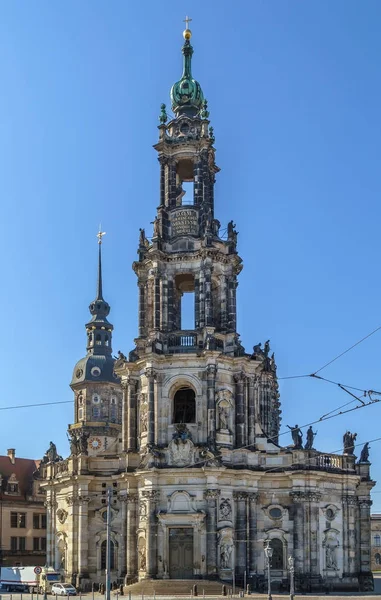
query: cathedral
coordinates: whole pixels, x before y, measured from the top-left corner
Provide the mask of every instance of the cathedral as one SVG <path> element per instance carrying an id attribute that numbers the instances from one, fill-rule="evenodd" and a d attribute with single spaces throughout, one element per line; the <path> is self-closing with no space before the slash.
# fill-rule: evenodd
<path id="1" fill-rule="evenodd" d="M 275 360 L 268 342 L 255 345 L 252 352 L 246 352 L 237 333 L 236 292 L 242 262 L 237 249 L 237 232 L 233 220 L 223 227 L 217 217 L 214 187 L 219 170 L 215 158 L 214 137 L 201 85 L 193 78 L 191 32 L 184 30 L 183 73 L 170 90 L 173 118 L 168 118 L 165 105 L 161 107 L 156 145 L 160 173 L 157 208 L 151 235 L 140 229 L 137 258 L 133 265 L 138 287 L 138 336 L 130 353 L 112 353 L 113 326 L 109 320 L 110 306 L 104 298 L 102 276 L 102 232 L 98 233 L 99 266 L 96 298 L 89 306 L 91 317 L 86 325 L 86 356 L 75 365 L 71 382 L 74 399 L 74 418 L 68 429 L 70 456 L 63 460 L 52 443 L 37 473 L 46 496 L 47 518 L 47 564 L 61 571 L 63 578 L 85 589 L 94 582 L 105 582 L 107 499 L 111 493 L 111 580 L 125 585 L 151 579 L 184 580 L 213 579 L 228 583 L 250 584 L 253 589 L 263 590 L 268 572 L 264 548 L 271 548 L 270 579 L 280 589 L 288 589 L 290 578 L 289 566 L 293 558 L 296 590 L 304 591 L 334 589 L 370 591 L 374 587 L 370 566 L 370 491 L 373 486 L 367 452 L 356 458 L 354 436 L 347 431 L 343 454 L 324 453 L 314 449 L 314 435 L 311 427 L 304 441 L 298 425 L 290 429 L 293 443 L 285 447 L 279 444 L 281 414 Z M 187 294 L 195 300 L 191 327 L 183 328 Z"/>

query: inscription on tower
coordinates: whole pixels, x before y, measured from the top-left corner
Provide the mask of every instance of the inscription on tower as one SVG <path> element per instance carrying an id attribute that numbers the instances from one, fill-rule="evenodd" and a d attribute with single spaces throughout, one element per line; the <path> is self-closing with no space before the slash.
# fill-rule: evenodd
<path id="1" fill-rule="evenodd" d="M 173 237 L 186 234 L 197 235 L 198 233 L 198 225 L 197 212 L 193 209 L 186 208 L 188 209 L 179 210 L 173 215 L 171 223 L 172 227 L 172 235 Z"/>

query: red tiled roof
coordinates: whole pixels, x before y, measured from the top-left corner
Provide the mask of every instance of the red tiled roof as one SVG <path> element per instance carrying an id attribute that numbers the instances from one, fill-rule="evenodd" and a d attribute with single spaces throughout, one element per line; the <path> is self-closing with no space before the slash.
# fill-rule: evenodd
<path id="1" fill-rule="evenodd" d="M 9 457 L 9 456 L 0 456 L 0 474 L 3 480 L 3 487 L 0 494 L 3 499 L 8 498 L 8 499 L 25 497 L 26 493 L 30 490 L 33 479 L 33 474 L 39 466 L 40 460 L 20 458 L 15 457 L 13 465 Z M 19 485 L 19 494 L 3 494 L 6 489 L 4 484 L 13 473 Z"/>

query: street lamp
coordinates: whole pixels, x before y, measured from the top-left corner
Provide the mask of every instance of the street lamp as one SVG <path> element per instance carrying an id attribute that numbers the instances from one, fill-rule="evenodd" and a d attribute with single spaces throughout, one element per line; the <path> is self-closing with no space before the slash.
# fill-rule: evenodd
<path id="1" fill-rule="evenodd" d="M 271 581 L 270 566 L 271 560 L 273 553 L 273 549 L 270 545 L 270 540 L 266 540 L 264 548 L 264 552 L 267 560 L 267 564 L 268 586 L 268 600 L 272 600 L 271 589 Z"/>
<path id="2" fill-rule="evenodd" d="M 290 555 L 288 558 L 288 562 L 290 575 L 290 600 L 293 600 L 294 598 L 295 593 L 294 588 L 294 560 L 293 556 Z"/>

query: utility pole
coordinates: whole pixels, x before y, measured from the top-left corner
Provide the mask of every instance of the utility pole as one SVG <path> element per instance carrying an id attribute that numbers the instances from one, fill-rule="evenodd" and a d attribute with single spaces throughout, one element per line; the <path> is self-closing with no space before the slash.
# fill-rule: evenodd
<path id="1" fill-rule="evenodd" d="M 112 489 L 108 487 L 107 494 L 107 510 L 106 533 L 106 575 L 105 596 L 105 600 L 110 600 L 111 576 L 111 507 Z"/>

